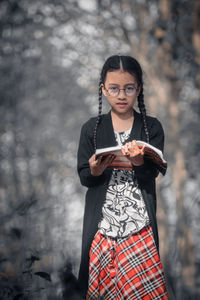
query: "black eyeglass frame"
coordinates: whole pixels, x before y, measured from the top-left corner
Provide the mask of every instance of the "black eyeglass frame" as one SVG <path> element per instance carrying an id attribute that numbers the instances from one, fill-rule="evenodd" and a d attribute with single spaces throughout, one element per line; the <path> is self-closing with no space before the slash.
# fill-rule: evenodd
<path id="1" fill-rule="evenodd" d="M 106 85 L 102 85 L 105 87 L 104 88 L 110 97 L 117 97 L 120 93 L 121 90 L 123 90 L 126 96 L 129 97 L 133 96 L 134 94 L 138 89 L 138 87 L 133 87 L 134 89 L 134 93 L 131 95 L 127 95 L 126 91 L 127 87 L 123 89 L 119 89 L 120 88 L 116 87 L 118 90 L 118 93 L 114 96 L 110 95 L 109 91 L 105 86 Z"/>

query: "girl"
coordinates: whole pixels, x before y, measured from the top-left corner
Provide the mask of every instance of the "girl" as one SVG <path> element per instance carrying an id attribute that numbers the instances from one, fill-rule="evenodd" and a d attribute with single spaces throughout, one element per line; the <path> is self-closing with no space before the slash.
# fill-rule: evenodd
<path id="1" fill-rule="evenodd" d="M 155 182 L 158 172 L 155 164 L 145 159 L 144 154 L 144 148 L 139 149 L 135 140 L 144 140 L 163 151 L 164 135 L 160 122 L 155 118 L 147 116 L 144 103 L 142 72 L 140 65 L 134 58 L 127 56 L 115 56 L 108 58 L 102 69 L 99 87 L 99 114 L 97 118 L 92 118 L 82 126 L 78 152 L 78 172 L 82 185 L 88 187 L 86 198 L 82 242 L 82 251 L 78 282 L 84 298 L 93 299 L 101 298 L 106 300 L 115 299 L 168 299 L 164 278 L 163 270 L 158 253 L 158 235 L 156 219 L 156 203 Z M 95 157 L 95 148 L 103 148 L 118 145 L 124 145 L 123 154 L 127 156 L 132 164 L 132 171 L 111 169 L 107 167 L 113 159 L 112 155 L 103 160 Z M 101 115 L 102 107 L 102 93 L 106 97 L 111 108 L 108 114 Z M 132 107 L 137 100 L 140 113 L 136 112 Z"/>

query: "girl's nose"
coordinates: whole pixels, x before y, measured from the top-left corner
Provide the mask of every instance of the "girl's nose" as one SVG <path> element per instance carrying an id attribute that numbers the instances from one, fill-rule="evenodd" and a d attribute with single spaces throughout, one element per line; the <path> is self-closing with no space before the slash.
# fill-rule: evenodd
<path id="1" fill-rule="evenodd" d="M 125 90 L 126 89 L 120 89 L 119 91 L 118 98 L 123 99 L 126 97 Z"/>

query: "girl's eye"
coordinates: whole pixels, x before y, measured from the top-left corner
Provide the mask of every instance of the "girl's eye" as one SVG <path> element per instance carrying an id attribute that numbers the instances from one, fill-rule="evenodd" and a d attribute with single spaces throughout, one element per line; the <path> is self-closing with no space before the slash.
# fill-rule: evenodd
<path id="1" fill-rule="evenodd" d="M 110 91 L 111 91 L 115 92 L 118 91 L 118 87 L 110 87 L 110 89 L 109 87 Z"/>
<path id="2" fill-rule="evenodd" d="M 135 87 L 129 86 L 131 87 L 126 87 L 126 90 L 129 92 L 131 92 L 135 90 Z"/>

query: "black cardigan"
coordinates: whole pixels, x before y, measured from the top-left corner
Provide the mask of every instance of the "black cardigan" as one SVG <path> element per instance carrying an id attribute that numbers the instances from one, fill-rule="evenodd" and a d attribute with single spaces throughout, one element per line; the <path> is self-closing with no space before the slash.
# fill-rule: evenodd
<path id="1" fill-rule="evenodd" d="M 98 224 L 102 216 L 102 208 L 106 193 L 109 180 L 111 176 L 111 169 L 107 168 L 102 175 L 96 177 L 91 175 L 88 159 L 94 154 L 93 134 L 96 121 L 96 117 L 86 122 L 82 127 L 78 151 L 78 164 L 77 168 L 80 179 L 82 185 L 88 187 L 86 195 L 85 210 L 84 215 L 82 241 L 82 251 L 78 282 L 82 293 L 85 296 L 88 286 L 89 250 L 94 237 L 98 229 Z M 158 235 L 156 217 L 156 203 L 155 180 L 159 172 L 153 163 L 146 160 L 142 166 L 133 166 L 134 171 L 136 176 L 144 198 L 153 232 L 156 245 L 158 250 Z M 97 132 L 97 148 L 103 148 L 116 145 L 116 144 L 110 111 L 108 114 L 102 115 Z M 150 144 L 158 148 L 163 152 L 164 140 L 164 134 L 163 129 L 159 121 L 155 118 L 147 116 L 147 123 L 150 136 Z M 136 140 L 146 140 L 146 138 L 141 115 L 134 110 L 134 121 L 131 132 L 130 137 L 127 141 Z"/>

